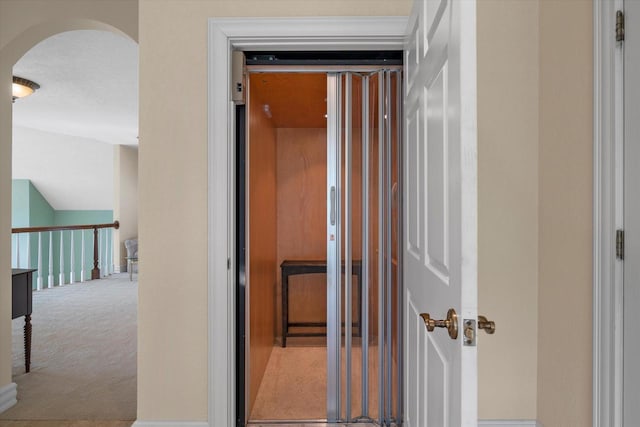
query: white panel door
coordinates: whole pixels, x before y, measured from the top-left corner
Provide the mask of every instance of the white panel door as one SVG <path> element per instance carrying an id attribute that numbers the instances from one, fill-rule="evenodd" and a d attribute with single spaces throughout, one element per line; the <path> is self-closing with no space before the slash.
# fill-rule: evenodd
<path id="1" fill-rule="evenodd" d="M 405 60 L 405 131 L 404 266 L 405 290 L 404 300 L 405 360 L 405 422 L 408 427 L 464 427 L 477 425 L 477 357 L 475 340 L 468 346 L 463 338 L 465 320 L 474 324 L 477 317 L 477 172 L 476 77 L 476 27 L 475 0 L 416 0 L 409 21 Z M 453 340 L 446 329 L 437 328 L 429 333 L 420 313 L 428 313 L 433 319 L 445 319 L 450 308 L 457 312 L 458 336 Z"/>
<path id="2" fill-rule="evenodd" d="M 639 426 L 640 421 L 640 341 L 640 334 L 637 329 L 640 321 L 640 240 L 640 172 L 640 120 L 638 120 L 640 109 L 640 40 L 640 30 L 636 24 L 640 24 L 640 1 L 625 1 L 624 6 L 626 22 L 624 48 L 624 121 L 625 125 L 624 138 L 624 208 L 625 254 L 623 279 L 624 287 L 624 352 L 623 383 L 624 389 L 623 412 L 623 427 Z"/>

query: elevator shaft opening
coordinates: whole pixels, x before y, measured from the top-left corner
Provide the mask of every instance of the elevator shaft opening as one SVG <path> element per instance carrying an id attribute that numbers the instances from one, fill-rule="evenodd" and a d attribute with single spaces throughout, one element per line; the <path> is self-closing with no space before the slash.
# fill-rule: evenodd
<path id="1" fill-rule="evenodd" d="M 311 421 L 392 425 L 401 420 L 401 277 L 399 253 L 400 219 L 400 99 L 401 71 L 396 67 L 367 67 L 316 71 L 297 66 L 295 71 L 260 69 L 247 72 L 246 146 L 243 152 L 246 214 L 237 220 L 245 222 L 246 294 L 243 298 L 246 329 L 237 339 L 244 339 L 244 419 L 249 423 L 270 422 Z"/>

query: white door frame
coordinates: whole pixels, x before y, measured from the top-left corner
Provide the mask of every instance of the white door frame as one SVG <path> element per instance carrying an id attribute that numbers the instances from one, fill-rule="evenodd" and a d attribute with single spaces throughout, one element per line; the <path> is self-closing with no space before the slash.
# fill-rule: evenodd
<path id="1" fill-rule="evenodd" d="M 208 418 L 210 426 L 234 426 L 235 390 L 234 376 L 235 366 L 234 234 L 235 227 L 234 146 L 234 112 L 230 88 L 231 54 L 232 50 L 403 50 L 407 17 L 298 17 L 294 18 L 213 18 L 209 20 L 208 51 L 208 280 Z"/>
<path id="2" fill-rule="evenodd" d="M 623 228 L 623 58 L 623 48 L 615 39 L 615 29 L 616 11 L 623 9 L 622 0 L 595 0 L 593 12 L 594 59 L 593 94 L 594 113 L 593 134 L 594 141 L 593 162 L 593 427 L 622 427 L 623 386 L 622 382 L 623 354 L 623 277 L 622 262 L 616 259 L 615 243 L 617 229 Z"/>

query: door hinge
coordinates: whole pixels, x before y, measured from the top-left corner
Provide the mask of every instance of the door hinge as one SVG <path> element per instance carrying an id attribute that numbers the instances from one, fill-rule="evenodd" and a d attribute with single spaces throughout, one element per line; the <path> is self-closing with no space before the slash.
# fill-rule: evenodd
<path id="1" fill-rule="evenodd" d="M 616 41 L 620 42 L 625 40 L 625 19 L 624 12 L 620 10 L 619 9 L 616 13 L 616 24 L 615 28 L 616 34 Z"/>
<path id="2" fill-rule="evenodd" d="M 617 259 L 624 260 L 624 230 L 619 229 L 621 230 L 616 230 L 616 255 Z"/>

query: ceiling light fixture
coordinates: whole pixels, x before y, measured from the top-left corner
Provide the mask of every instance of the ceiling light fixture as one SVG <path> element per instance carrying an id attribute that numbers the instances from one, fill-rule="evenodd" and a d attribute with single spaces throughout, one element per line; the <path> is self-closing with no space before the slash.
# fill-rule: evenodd
<path id="1" fill-rule="evenodd" d="M 30 95 L 40 88 L 40 85 L 30 80 L 21 77 L 13 76 L 12 93 L 14 103 L 17 98 L 22 98 Z"/>

